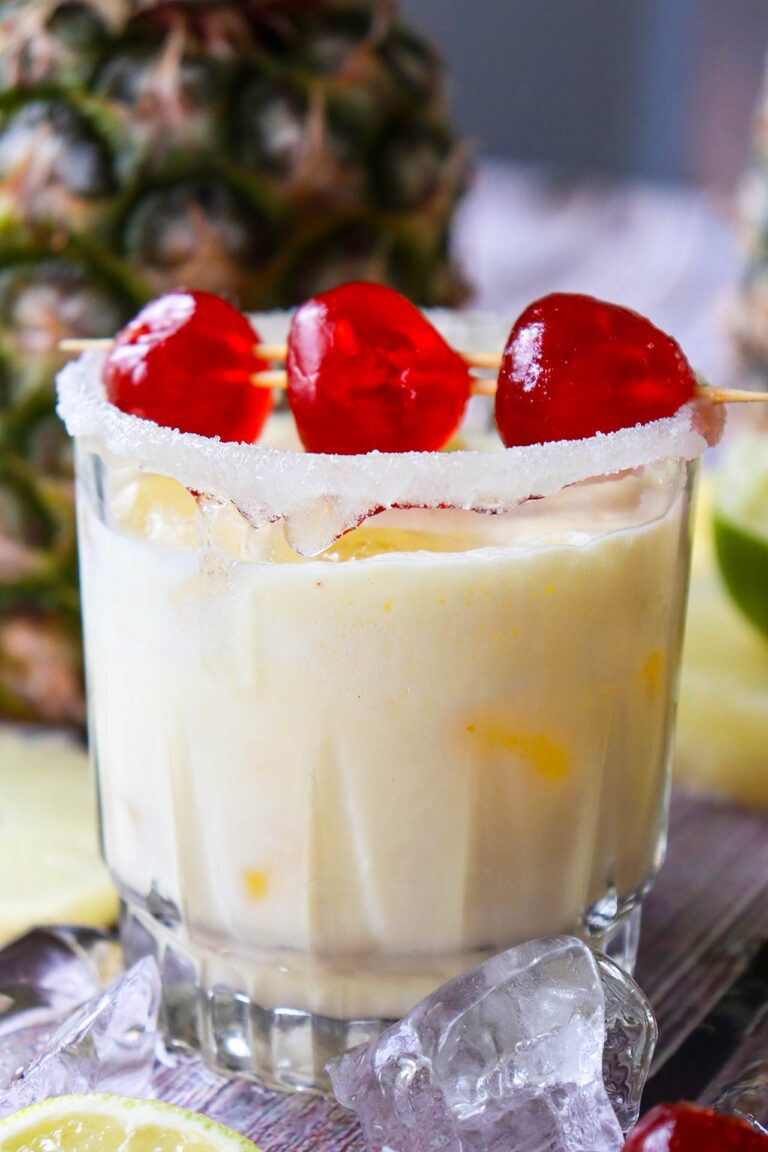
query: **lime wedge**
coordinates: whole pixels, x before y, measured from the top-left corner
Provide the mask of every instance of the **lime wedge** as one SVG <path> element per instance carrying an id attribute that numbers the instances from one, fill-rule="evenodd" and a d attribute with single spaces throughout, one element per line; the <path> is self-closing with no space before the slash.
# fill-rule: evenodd
<path id="1" fill-rule="evenodd" d="M 65 923 L 104 926 L 115 921 L 118 909 L 116 894 L 99 854 L 96 793 L 85 751 L 65 737 L 29 735 L 14 729 L 0 729 L 0 944 L 38 924 Z"/>
<path id="2" fill-rule="evenodd" d="M 768 637 L 768 437 L 743 436 L 732 445 L 721 466 L 715 493 L 713 524 L 716 555 L 725 584 L 734 601 L 748 619 Z"/>
<path id="3" fill-rule="evenodd" d="M 255 1145 L 236 1132 L 199 1114 L 157 1101 L 97 1094 L 53 1098 L 16 1113 L 0 1121 L 0 1152 L 142 1152 L 254 1152 Z"/>

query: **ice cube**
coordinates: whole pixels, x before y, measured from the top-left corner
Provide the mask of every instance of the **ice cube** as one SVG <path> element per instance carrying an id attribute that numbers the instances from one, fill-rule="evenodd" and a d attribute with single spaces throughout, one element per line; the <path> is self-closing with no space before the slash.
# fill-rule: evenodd
<path id="1" fill-rule="evenodd" d="M 615 1152 L 623 1145 L 622 1129 L 602 1077 L 605 1053 L 609 1076 L 619 1067 L 619 1084 L 612 1089 L 625 1123 L 644 1081 L 656 1031 L 645 999 L 615 965 L 607 964 L 608 992 L 606 997 L 597 960 L 586 944 L 574 938 L 559 937 L 523 944 L 489 960 L 438 989 L 371 1045 L 353 1049 L 328 1067 L 337 1100 L 357 1113 L 371 1152 L 570 1152 Z M 633 1082 L 624 1062 L 636 1050 L 643 1054 Z M 606 1000 L 612 1029 L 606 1047 Z"/>
<path id="2" fill-rule="evenodd" d="M 657 1039 L 657 1026 L 649 1001 L 636 983 L 620 966 L 603 954 L 595 954 L 602 983 L 605 1002 L 605 1041 L 603 1053 L 603 1078 L 607 1092 L 623 1130 L 627 1131 L 638 1119 L 642 1092 L 650 1067 Z"/>
<path id="3" fill-rule="evenodd" d="M 104 934 L 89 928 L 48 927 L 31 931 L 0 951 L 0 1087 L 7 1084 L 18 1070 L 35 1058 L 57 1029 L 75 1009 L 95 996 L 121 967 L 119 945 Z"/>
<path id="4" fill-rule="evenodd" d="M 148 957 L 141 960 L 103 992 L 83 1005 L 57 1029 L 31 1063 L 22 1069 L 0 1093 L 0 1117 L 47 1098 L 63 1094 L 96 1091 L 135 1095 L 146 1093 L 153 1071 L 157 1030 L 157 1020 L 160 998 L 160 976 L 154 960 Z"/>
<path id="5" fill-rule="evenodd" d="M 92 942 L 106 944 L 102 935 L 89 929 L 77 930 L 48 928 L 31 931 L 0 951 L 0 1037 L 11 1030 L 70 1012 L 99 991 L 99 971 L 90 954 Z"/>
<path id="6" fill-rule="evenodd" d="M 720 1092 L 713 1105 L 716 1110 L 734 1115 L 747 1121 L 763 1134 L 768 1135 L 768 1060 L 759 1060 L 748 1066 L 736 1080 L 729 1083 Z"/>

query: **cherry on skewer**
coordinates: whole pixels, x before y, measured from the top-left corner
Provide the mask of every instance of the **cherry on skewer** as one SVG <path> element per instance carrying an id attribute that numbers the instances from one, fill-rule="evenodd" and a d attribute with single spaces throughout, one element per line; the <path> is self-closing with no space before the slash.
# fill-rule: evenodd
<path id="1" fill-rule="evenodd" d="M 496 423 L 505 446 L 580 439 L 668 417 L 697 394 L 698 384 L 694 373 L 677 342 L 643 317 L 625 308 L 581 294 L 553 293 L 530 304 L 514 325 L 503 354 L 496 393 Z"/>
<path id="2" fill-rule="evenodd" d="M 580 295 L 557 294 L 532 303 L 513 327 L 504 353 L 454 351 L 420 312 L 391 289 L 368 283 L 352 283 L 310 300 L 296 312 L 287 345 L 261 343 L 247 318 L 224 300 L 204 292 L 173 292 L 152 302 L 112 341 L 63 341 L 65 351 L 108 346 L 104 375 L 108 398 L 123 410 L 165 425 L 227 440 L 254 441 L 272 408 L 271 389 L 287 388 L 300 434 L 309 450 L 346 452 L 428 450 L 441 447 L 458 427 L 469 394 L 496 395 L 497 424 L 506 446 L 589 436 L 670 415 L 695 394 L 716 402 L 766 400 L 766 394 L 701 388 L 676 342 L 630 310 Z M 469 374 L 469 366 L 486 368 L 500 367 L 498 382 Z M 269 369 L 267 364 L 289 359 L 289 371 Z"/>
<path id="3" fill-rule="evenodd" d="M 227 441 L 253 442 L 259 435 L 272 408 L 272 393 L 265 388 L 253 388 L 253 376 L 267 368 L 267 362 L 255 354 L 255 342 L 260 338 L 246 317 L 228 302 L 210 293 L 180 291 L 164 295 L 145 306 L 114 340 L 104 364 L 103 378 L 108 399 L 122 410 L 169 427 Z"/>
<path id="4" fill-rule="evenodd" d="M 471 378 L 466 364 L 415 306 L 391 288 L 363 282 L 346 284 L 310 299 L 294 313 L 289 333 L 287 351 L 288 399 L 301 441 L 308 451 L 348 454 L 437 450 L 444 445 L 459 427 L 469 397 Z"/>

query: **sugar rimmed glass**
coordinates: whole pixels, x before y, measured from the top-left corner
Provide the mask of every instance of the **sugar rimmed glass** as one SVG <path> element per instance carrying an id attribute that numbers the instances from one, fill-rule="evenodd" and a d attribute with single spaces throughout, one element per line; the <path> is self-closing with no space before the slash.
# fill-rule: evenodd
<path id="1" fill-rule="evenodd" d="M 407 1011 L 420 997 L 484 957 L 528 938 L 567 931 L 589 938 L 631 968 L 637 944 L 640 902 L 663 858 L 670 742 L 686 584 L 692 461 L 717 433 L 701 404 L 652 426 L 572 444 L 505 450 L 468 428 L 463 452 L 315 458 L 289 448 L 224 445 L 163 429 L 117 412 L 100 395 L 98 354 L 66 369 L 60 385 L 60 408 L 75 439 L 91 751 L 98 769 L 104 854 L 124 901 L 123 938 L 129 956 L 153 951 L 164 973 L 165 1029 L 221 1067 L 290 1087 L 323 1088 L 327 1060 Z M 439 318 L 449 338 L 463 347 L 501 346 L 506 332 L 488 320 Z M 266 439 L 291 438 L 289 417 L 277 417 Z M 257 324 L 270 342 L 284 335 L 284 319 Z"/>

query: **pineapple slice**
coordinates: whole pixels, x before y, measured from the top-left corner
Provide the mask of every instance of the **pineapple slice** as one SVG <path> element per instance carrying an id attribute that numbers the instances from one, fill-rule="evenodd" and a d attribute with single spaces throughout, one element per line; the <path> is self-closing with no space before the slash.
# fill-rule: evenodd
<path id="1" fill-rule="evenodd" d="M 701 488 L 696 520 L 694 554 L 684 650 L 674 766 L 677 781 L 724 794 L 742 803 L 768 806 L 768 772 L 765 767 L 768 744 L 768 643 L 758 630 L 750 625 L 732 602 L 717 571 L 711 537 L 712 502 L 711 481 L 705 475 Z"/>
<path id="2" fill-rule="evenodd" d="M 448 530 L 439 530 L 434 525 L 418 530 L 400 526 L 397 513 L 389 513 L 365 522 L 338 539 L 321 555 L 323 559 L 340 561 L 359 560 L 392 553 L 410 553 L 418 551 L 449 553 L 461 552 L 487 546 L 492 542 L 482 536 L 480 532 L 473 533 L 460 525 Z"/>
<path id="3" fill-rule="evenodd" d="M 131 471 L 126 478 L 116 483 L 110 495 L 109 508 L 113 524 L 127 533 L 178 548 L 195 548 L 200 542 L 200 522 L 197 503 L 193 495 L 176 480 L 161 475 L 137 473 Z"/>
<path id="4" fill-rule="evenodd" d="M 0 813 L 0 945 L 37 925 L 60 923 L 105 926 L 117 920 L 118 898 L 99 855 L 96 798 L 86 753 L 69 739 L 51 735 L 31 735 L 15 728 L 0 729 L 0 792 L 4 798 Z"/>

